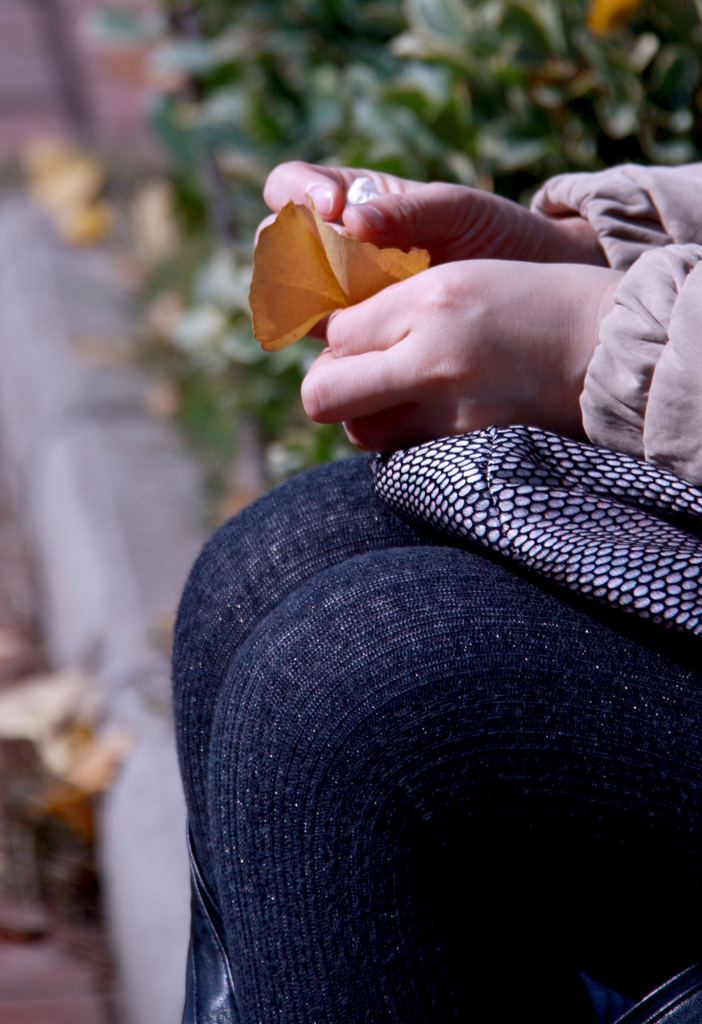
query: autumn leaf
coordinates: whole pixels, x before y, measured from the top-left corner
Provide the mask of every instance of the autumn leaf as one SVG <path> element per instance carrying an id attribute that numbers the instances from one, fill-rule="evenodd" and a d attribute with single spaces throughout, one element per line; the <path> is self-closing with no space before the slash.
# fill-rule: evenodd
<path id="1" fill-rule="evenodd" d="M 280 212 L 273 223 L 261 231 L 254 253 L 254 268 L 249 297 L 253 320 L 253 333 L 266 351 L 276 351 L 303 337 L 317 323 L 334 310 L 351 306 L 375 294 L 389 285 L 405 279 L 429 267 L 430 258 L 427 250 L 413 250 L 408 253 L 392 248 L 383 249 L 339 233 L 316 213 L 310 200 L 310 208 L 290 201 Z"/>
<path id="2" fill-rule="evenodd" d="M 33 742 L 43 765 L 54 778 L 70 785 L 76 790 L 93 795 L 109 787 L 132 744 L 131 731 L 125 726 L 116 722 L 100 728 L 102 696 L 93 685 L 91 679 L 80 670 L 67 669 L 59 672 L 29 678 L 0 694 L 0 739 L 25 739 Z"/>
<path id="3" fill-rule="evenodd" d="M 77 719 L 91 719 L 97 716 L 98 701 L 91 688 L 91 681 L 81 670 L 68 668 L 62 671 L 33 676 L 0 694 L 0 739 L 28 739 L 38 744 L 65 727 L 67 723 Z"/>
<path id="4" fill-rule="evenodd" d="M 23 154 L 23 162 L 30 196 L 52 219 L 60 236 L 67 242 L 74 245 L 94 244 L 105 238 L 112 228 L 112 213 L 110 207 L 100 196 L 105 184 L 106 174 L 103 164 L 93 157 L 60 140 L 48 139 L 36 139 L 27 146 Z"/>
<path id="5" fill-rule="evenodd" d="M 636 10 L 640 6 L 641 0 L 591 0 L 587 18 L 587 26 L 593 33 L 602 35 L 609 33 L 629 21 Z"/>
<path id="6" fill-rule="evenodd" d="M 131 216 L 132 232 L 138 254 L 146 266 L 154 266 L 170 257 L 177 249 L 180 242 L 180 234 L 175 215 L 175 201 L 172 188 L 168 181 L 161 179 L 142 185 L 137 192 L 132 203 Z"/>

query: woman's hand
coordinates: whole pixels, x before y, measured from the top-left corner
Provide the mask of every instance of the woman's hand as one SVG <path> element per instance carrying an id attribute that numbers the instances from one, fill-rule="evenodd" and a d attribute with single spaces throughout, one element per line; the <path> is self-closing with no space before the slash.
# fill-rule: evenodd
<path id="1" fill-rule="evenodd" d="M 291 199 L 301 204 L 308 193 L 321 216 L 328 220 L 340 220 L 351 235 L 363 241 L 370 241 L 382 247 L 425 248 L 431 253 L 432 265 L 468 259 L 496 259 L 541 262 L 584 263 L 606 266 L 606 261 L 595 232 L 581 217 L 550 218 L 530 211 L 518 204 L 482 190 L 444 183 L 423 184 L 372 171 L 289 162 L 278 166 L 268 177 L 263 198 L 275 213 Z M 348 188 L 357 177 L 371 178 L 380 194 L 363 205 L 345 206 Z"/>
<path id="2" fill-rule="evenodd" d="M 579 401 L 586 369 L 597 342 L 600 320 L 613 306 L 612 294 L 622 274 L 605 268 L 480 260 L 459 262 L 433 268 L 390 287 L 362 303 L 332 314 L 327 324 L 327 348 L 316 360 L 302 384 L 302 401 L 309 416 L 319 422 L 344 421 L 349 438 L 362 450 L 385 451 L 435 438 L 498 424 L 527 423 L 574 436 L 583 433 Z"/>

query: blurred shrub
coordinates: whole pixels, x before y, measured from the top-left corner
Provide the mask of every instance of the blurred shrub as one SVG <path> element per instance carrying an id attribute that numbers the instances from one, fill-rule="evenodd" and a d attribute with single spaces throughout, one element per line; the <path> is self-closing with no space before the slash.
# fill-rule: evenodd
<path id="1" fill-rule="evenodd" d="M 150 73 L 158 87 L 151 108 L 152 123 L 172 157 L 182 212 L 192 231 L 206 231 L 217 251 L 195 274 L 189 308 L 172 337 L 187 363 L 210 375 L 259 416 L 266 442 L 280 444 L 286 422 L 296 431 L 299 450 L 290 467 L 330 453 L 330 444 L 300 443 L 305 430 L 297 399 L 300 376 L 311 354 L 303 343 L 276 357 L 262 356 L 251 336 L 246 295 L 252 232 L 265 211 L 260 196 L 267 172 L 279 161 L 294 158 L 370 167 L 422 180 L 442 179 L 490 188 L 523 201 L 546 176 L 569 170 L 593 170 L 622 161 L 680 163 L 702 155 L 701 0 L 594 0 L 589 9 L 586 0 L 201 0 L 187 3 L 163 2 L 165 34 L 149 56 Z"/>

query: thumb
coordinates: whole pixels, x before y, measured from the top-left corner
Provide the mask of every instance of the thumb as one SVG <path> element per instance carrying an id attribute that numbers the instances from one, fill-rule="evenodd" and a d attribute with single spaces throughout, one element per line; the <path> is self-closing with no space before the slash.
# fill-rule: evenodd
<path id="1" fill-rule="evenodd" d="M 381 247 L 395 247 L 407 250 L 413 247 L 428 248 L 433 263 L 464 258 L 460 247 L 464 241 L 468 220 L 474 220 L 477 212 L 470 214 L 470 209 L 482 204 L 473 198 L 483 194 L 464 186 L 434 183 L 400 194 L 382 194 L 363 204 L 347 206 L 342 215 L 343 223 L 352 235 L 362 241 L 369 241 Z"/>

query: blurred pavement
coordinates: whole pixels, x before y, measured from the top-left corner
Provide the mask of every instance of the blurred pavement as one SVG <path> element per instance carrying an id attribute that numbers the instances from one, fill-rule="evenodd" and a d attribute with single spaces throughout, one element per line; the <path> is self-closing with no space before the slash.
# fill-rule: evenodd
<path id="1" fill-rule="evenodd" d="M 49 941 L 3 943 L 0 912 L 0 1021 L 4 1024 L 117 1024 L 180 1024 L 189 915 L 189 888 L 184 836 L 185 810 L 174 751 L 167 637 L 184 579 L 205 534 L 200 476 L 182 452 L 178 434 L 147 412 L 148 384 L 129 362 L 132 305 L 108 248 L 72 249 L 59 242 L 45 217 L 14 193 L 0 194 L 0 449 L 5 473 L 32 549 L 40 602 L 38 610 L 49 666 L 85 665 L 107 691 L 109 719 L 129 724 L 136 742 L 117 780 L 100 805 L 98 848 L 106 918 L 116 964 L 117 1021 L 107 1017 L 85 962 Z M 145 89 L 129 67 L 115 75 L 115 57 L 87 49 L 78 26 L 81 13 L 100 4 L 95 0 L 0 0 L 0 167 L 15 160 L 28 140 L 49 134 L 96 146 L 122 160 L 152 163 L 159 157 L 143 121 Z M 148 10 L 149 0 L 120 0 L 127 5 Z"/>
<path id="2" fill-rule="evenodd" d="M 185 811 L 176 759 L 170 709 L 170 669 L 166 638 L 186 576 L 204 537 L 204 508 L 198 472 L 184 455 L 176 430 L 148 413 L 148 384 L 125 358 L 129 327 L 129 300 L 117 283 L 114 264 L 107 249 L 75 249 L 58 241 L 45 217 L 19 197 L 0 202 L 0 447 L 36 562 L 40 599 L 40 617 L 49 663 L 56 668 L 84 665 L 107 691 L 109 720 L 129 725 L 135 743 L 117 778 L 101 802 L 98 845 L 106 917 L 116 957 L 123 1012 L 118 1024 L 178 1024 L 182 1008 L 189 915 L 189 890 L 185 840 Z"/>
<path id="3" fill-rule="evenodd" d="M 113 985 L 109 948 L 91 894 L 94 872 L 90 849 L 61 830 L 60 826 L 39 841 L 40 826 L 27 816 L 29 791 L 36 793 L 41 784 L 35 758 L 27 744 L 4 742 L 0 747 L 0 1022 L 10 1024 L 108 1024 Z M 37 609 L 30 554 L 14 514 L 4 480 L 0 479 L 0 694 L 46 667 L 36 621 Z"/>

